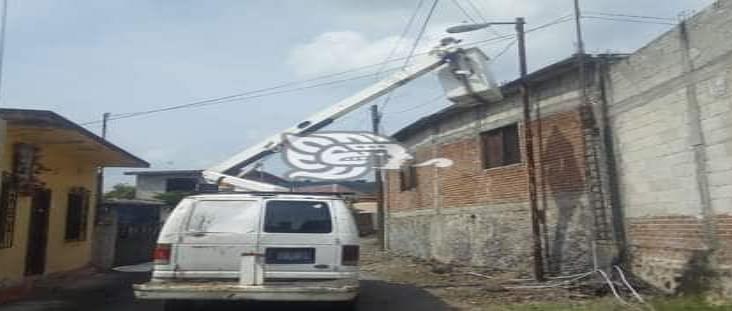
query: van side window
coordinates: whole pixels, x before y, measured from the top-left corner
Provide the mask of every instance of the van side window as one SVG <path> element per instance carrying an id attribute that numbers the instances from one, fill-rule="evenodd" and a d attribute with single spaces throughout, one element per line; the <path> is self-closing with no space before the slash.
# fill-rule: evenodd
<path id="1" fill-rule="evenodd" d="M 267 202 L 265 216 L 265 226 L 264 231 L 271 233 L 328 233 L 332 232 L 332 225 L 330 212 L 327 203 L 316 201 L 281 201 L 273 200 Z"/>
<path id="2" fill-rule="evenodd" d="M 258 215 L 258 201 L 224 201 L 212 200 L 210 201 L 198 201 L 195 205 L 187 227 L 188 232 L 230 233 L 252 233 L 257 231 Z"/>

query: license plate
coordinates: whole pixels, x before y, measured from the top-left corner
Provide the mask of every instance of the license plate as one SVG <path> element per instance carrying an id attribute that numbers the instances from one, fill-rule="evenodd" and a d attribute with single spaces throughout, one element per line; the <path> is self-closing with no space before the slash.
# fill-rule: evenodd
<path id="1" fill-rule="evenodd" d="M 265 253 L 266 263 L 269 264 L 311 264 L 315 262 L 315 252 L 314 248 L 267 248 Z"/>

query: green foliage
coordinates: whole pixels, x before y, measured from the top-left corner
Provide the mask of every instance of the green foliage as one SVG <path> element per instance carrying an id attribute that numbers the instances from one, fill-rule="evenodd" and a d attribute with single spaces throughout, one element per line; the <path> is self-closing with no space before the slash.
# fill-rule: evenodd
<path id="1" fill-rule="evenodd" d="M 135 186 L 120 183 L 113 186 L 113 189 L 104 194 L 104 199 L 134 199 L 136 190 Z"/>
<path id="2" fill-rule="evenodd" d="M 163 202 L 167 205 L 170 206 L 176 206 L 181 200 L 187 196 L 191 195 L 193 193 L 181 191 L 170 191 L 172 192 L 157 193 L 154 197 L 154 198 Z"/>

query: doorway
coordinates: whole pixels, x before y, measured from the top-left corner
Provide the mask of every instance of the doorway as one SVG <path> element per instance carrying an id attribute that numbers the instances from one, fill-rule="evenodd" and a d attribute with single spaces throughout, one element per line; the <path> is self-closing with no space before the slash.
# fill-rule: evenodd
<path id="1" fill-rule="evenodd" d="M 31 199 L 31 213 L 29 227 L 29 233 L 27 243 L 26 264 L 25 275 L 39 275 L 45 273 L 46 254 L 49 220 L 49 216 L 51 201 L 51 189 L 40 189 L 35 191 Z"/>

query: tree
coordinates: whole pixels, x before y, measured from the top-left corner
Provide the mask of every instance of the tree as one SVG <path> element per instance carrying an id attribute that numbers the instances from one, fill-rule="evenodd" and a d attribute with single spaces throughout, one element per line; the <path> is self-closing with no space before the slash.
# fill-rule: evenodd
<path id="1" fill-rule="evenodd" d="M 135 199 L 136 187 L 129 185 L 121 183 L 114 185 L 112 190 L 104 194 L 104 199 Z"/>
<path id="2" fill-rule="evenodd" d="M 154 198 L 161 201 L 165 203 L 165 205 L 172 206 L 176 206 L 181 200 L 187 196 L 191 195 L 193 193 L 182 191 L 172 191 L 168 192 L 160 193 L 155 194 Z"/>

